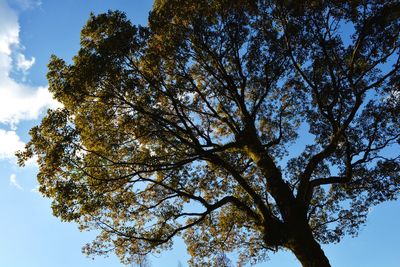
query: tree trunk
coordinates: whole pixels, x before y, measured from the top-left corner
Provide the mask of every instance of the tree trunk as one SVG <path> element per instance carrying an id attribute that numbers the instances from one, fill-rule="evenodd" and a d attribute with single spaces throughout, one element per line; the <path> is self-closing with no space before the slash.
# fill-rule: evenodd
<path id="1" fill-rule="evenodd" d="M 288 248 L 294 253 L 297 258 L 301 263 L 303 267 L 329 267 L 331 266 L 328 259 L 318 243 L 314 239 L 313 237 L 308 236 L 307 238 L 303 239 L 292 240 Z"/>

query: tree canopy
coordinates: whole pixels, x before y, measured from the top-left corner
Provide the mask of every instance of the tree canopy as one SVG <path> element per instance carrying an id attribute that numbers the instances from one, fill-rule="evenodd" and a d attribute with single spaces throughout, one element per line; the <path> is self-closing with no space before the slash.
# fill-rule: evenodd
<path id="1" fill-rule="evenodd" d="M 400 191 L 400 88 L 400 60 L 399 56 L 400 4 L 395 0 L 337 1 L 234 1 L 160 0 L 155 2 L 146 27 L 133 25 L 122 12 L 114 11 L 90 17 L 81 34 L 81 48 L 70 64 L 53 55 L 49 64 L 49 89 L 64 108 L 49 111 L 40 124 L 31 130 L 31 140 L 19 155 L 20 165 L 34 155 L 38 156 L 40 193 L 52 199 L 53 214 L 64 220 L 77 222 L 82 229 L 100 229 L 98 237 L 83 249 L 90 254 L 104 254 L 113 251 L 126 263 L 171 247 L 175 236 L 183 236 L 191 257 L 191 266 L 203 266 L 217 260 L 221 252 L 238 252 L 240 262 L 257 262 L 265 259 L 269 252 L 284 248 L 292 251 L 304 266 L 331 266 L 319 244 L 337 242 L 345 235 L 355 235 L 364 223 L 371 207 L 384 201 L 397 199 Z"/>

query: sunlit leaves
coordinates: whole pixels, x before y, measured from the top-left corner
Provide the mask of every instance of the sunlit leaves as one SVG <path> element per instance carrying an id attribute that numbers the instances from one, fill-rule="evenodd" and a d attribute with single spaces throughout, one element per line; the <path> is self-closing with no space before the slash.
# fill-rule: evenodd
<path id="1" fill-rule="evenodd" d="M 65 108 L 49 112 L 39 125 L 31 130 L 31 140 L 19 155 L 20 165 L 34 155 L 38 155 L 40 192 L 53 200 L 53 213 L 64 220 L 78 222 L 82 230 L 100 229 L 100 235 L 83 250 L 89 254 L 104 254 L 114 250 L 125 263 L 141 260 L 147 253 L 157 253 L 172 246 L 173 236 L 182 235 L 187 244 L 193 266 L 212 265 L 223 252 L 239 251 L 240 263 L 264 260 L 267 251 L 282 248 L 304 247 L 311 244 L 337 242 L 346 234 L 355 235 L 373 205 L 398 198 L 399 192 L 399 68 L 399 4 L 395 1 L 356 1 L 348 2 L 288 1 L 201 1 L 170 0 L 155 2 L 148 27 L 134 26 L 121 11 L 91 16 L 81 33 L 81 48 L 70 65 L 55 56 L 50 59 L 48 77 L 50 90 Z M 291 144 L 304 150 L 293 151 Z M 318 249 L 311 254 L 322 254 Z"/>

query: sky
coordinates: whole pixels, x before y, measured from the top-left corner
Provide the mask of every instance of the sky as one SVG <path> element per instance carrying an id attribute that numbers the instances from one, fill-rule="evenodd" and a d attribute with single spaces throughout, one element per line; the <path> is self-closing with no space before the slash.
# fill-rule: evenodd
<path id="1" fill-rule="evenodd" d="M 37 191 L 36 173 L 38 169 L 33 160 L 22 168 L 17 166 L 14 152 L 22 148 L 29 139 L 28 130 L 39 122 L 47 108 L 53 108 L 58 106 L 47 89 L 46 72 L 50 55 L 54 54 L 69 61 L 79 48 L 79 34 L 91 11 L 96 14 L 116 9 L 124 11 L 134 24 L 146 25 L 148 13 L 153 1 L 144 0 L 0 0 L 0 215 L 0 267 L 54 267 L 79 266 L 114 267 L 123 266 L 115 256 L 90 258 L 81 253 L 81 248 L 95 237 L 95 233 L 80 232 L 75 224 L 62 222 L 53 216 L 50 206 L 50 200 L 43 198 Z M 391 202 L 372 208 L 366 225 L 357 238 L 345 238 L 341 243 L 323 247 L 333 266 L 344 267 L 394 267 L 399 266 L 400 258 L 400 229 L 397 224 L 400 220 L 400 202 Z M 183 242 L 177 239 L 172 250 L 149 257 L 152 267 L 175 267 L 180 262 L 184 267 L 188 258 Z M 300 266 L 292 254 L 285 252 L 270 255 L 270 260 L 256 266 L 277 267 L 295 267 Z"/>

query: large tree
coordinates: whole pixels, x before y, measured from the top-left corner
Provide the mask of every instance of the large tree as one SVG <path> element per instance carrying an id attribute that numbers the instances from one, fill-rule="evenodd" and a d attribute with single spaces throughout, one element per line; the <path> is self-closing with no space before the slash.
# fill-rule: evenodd
<path id="1" fill-rule="evenodd" d="M 81 34 L 81 48 L 70 64 L 54 56 L 50 61 L 48 75 L 49 89 L 64 108 L 50 110 L 39 126 L 31 130 L 31 140 L 19 155 L 21 164 L 34 155 L 38 156 L 40 192 L 53 200 L 53 213 L 63 220 L 78 222 L 82 229 L 101 229 L 98 237 L 84 249 L 87 253 L 102 254 L 113 250 L 125 262 L 170 248 L 175 236 L 182 236 L 192 257 L 191 266 L 203 266 L 211 263 L 222 252 L 238 251 L 242 262 L 263 260 L 269 250 L 288 249 L 294 253 L 303 266 L 331 266 L 319 243 L 337 242 L 346 234 L 355 235 L 365 220 L 371 206 L 398 198 L 400 186 L 400 89 L 399 31 L 400 5 L 398 0 L 332 1 L 300 1 L 162 0 L 154 2 L 147 27 L 133 26 L 122 12 L 112 12 L 90 17 Z"/>

